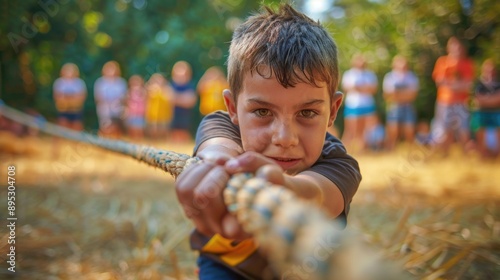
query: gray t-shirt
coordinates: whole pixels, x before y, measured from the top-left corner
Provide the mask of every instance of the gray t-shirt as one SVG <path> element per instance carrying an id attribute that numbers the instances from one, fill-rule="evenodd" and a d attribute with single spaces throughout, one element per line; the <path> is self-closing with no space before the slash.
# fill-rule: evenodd
<path id="1" fill-rule="evenodd" d="M 344 211 L 340 214 L 338 218 L 341 222 L 345 223 L 352 199 L 356 192 L 362 178 L 360 172 L 359 166 L 356 160 L 347 153 L 345 148 L 339 139 L 327 133 L 324 144 L 322 153 L 316 163 L 308 169 L 324 176 L 330 180 L 338 186 L 344 198 Z M 194 152 L 195 155 L 201 143 L 212 138 L 221 137 L 232 140 L 241 145 L 240 128 L 232 123 L 227 112 L 218 111 L 204 117 L 199 126 L 197 131 Z"/>
<path id="2" fill-rule="evenodd" d="M 121 77 L 113 78 L 100 77 L 96 81 L 94 85 L 94 93 L 96 100 L 100 100 L 96 105 L 97 112 L 99 117 L 105 119 L 109 118 L 120 117 L 124 109 L 124 101 L 126 96 L 127 90 L 127 84 L 125 80 Z"/>
<path id="3" fill-rule="evenodd" d="M 53 91 L 66 96 L 72 96 L 83 93 L 86 93 L 87 89 L 85 84 L 83 80 L 79 78 L 57 78 L 53 85 Z"/>

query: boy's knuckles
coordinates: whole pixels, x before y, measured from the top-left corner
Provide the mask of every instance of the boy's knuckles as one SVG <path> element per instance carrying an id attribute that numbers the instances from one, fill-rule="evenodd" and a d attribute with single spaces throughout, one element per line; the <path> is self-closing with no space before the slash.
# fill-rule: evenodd
<path id="1" fill-rule="evenodd" d="M 177 179 L 176 184 L 176 188 L 189 189 L 196 187 L 197 183 L 204 177 L 206 173 L 210 171 L 215 165 L 211 163 L 200 163 L 188 168 L 188 169 L 181 173 Z"/>
<path id="2" fill-rule="evenodd" d="M 229 175 L 225 171 L 225 169 L 221 166 L 216 166 L 206 174 L 206 176 L 201 180 L 199 185 L 194 191 L 196 195 L 212 197 L 220 196 L 226 184 L 229 179 Z"/>
<path id="3" fill-rule="evenodd" d="M 204 196 L 209 198 L 213 198 L 221 195 L 222 191 L 220 190 L 222 190 L 224 186 L 217 183 L 213 184 L 204 184 L 195 190 L 196 195 L 199 196 Z"/>
<path id="4" fill-rule="evenodd" d="M 200 215 L 200 211 L 196 209 L 190 205 L 182 204 L 182 207 L 187 218 L 192 219 L 193 219 Z"/>
<path id="5" fill-rule="evenodd" d="M 178 197 L 181 202 L 184 202 L 186 197 L 189 197 L 191 192 L 192 192 L 186 182 L 180 180 L 176 182 L 175 186 L 175 190 Z"/>

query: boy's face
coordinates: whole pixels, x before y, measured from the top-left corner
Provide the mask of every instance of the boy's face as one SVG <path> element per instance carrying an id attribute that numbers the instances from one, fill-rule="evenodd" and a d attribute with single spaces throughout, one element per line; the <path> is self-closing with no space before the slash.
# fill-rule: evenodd
<path id="1" fill-rule="evenodd" d="M 316 162 L 322 151 L 327 127 L 333 123 L 342 100 L 340 93 L 335 95 L 332 103 L 325 83 L 321 83 L 319 88 L 301 82 L 293 87 L 285 88 L 274 78 L 264 78 L 257 74 L 252 75 L 248 72 L 244 79 L 242 90 L 239 94 L 237 102 L 234 102 L 233 95 L 227 92 L 224 97 L 231 119 L 240 129 L 242 143 L 244 151 L 254 151 L 272 159 L 278 164 L 289 174 L 295 174 L 308 168 Z"/>

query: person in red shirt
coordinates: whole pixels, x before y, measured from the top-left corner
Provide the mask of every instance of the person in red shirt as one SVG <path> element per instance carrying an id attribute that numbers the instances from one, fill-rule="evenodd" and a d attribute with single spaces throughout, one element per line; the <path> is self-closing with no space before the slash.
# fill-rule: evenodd
<path id="1" fill-rule="evenodd" d="M 451 37 L 447 43 L 447 55 L 439 57 L 435 65 L 432 75 L 437 87 L 437 99 L 434 120 L 434 138 L 438 147 L 442 148 L 446 154 L 449 149 L 451 144 L 457 139 L 465 149 L 470 140 L 468 101 L 474 78 L 473 62 L 467 55 L 464 46 L 457 37 Z"/>

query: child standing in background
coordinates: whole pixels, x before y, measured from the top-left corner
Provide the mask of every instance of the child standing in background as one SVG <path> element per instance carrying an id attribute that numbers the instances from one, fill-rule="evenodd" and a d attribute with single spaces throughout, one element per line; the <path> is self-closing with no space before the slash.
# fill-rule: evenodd
<path id="1" fill-rule="evenodd" d="M 62 66 L 60 74 L 62 76 L 54 82 L 53 89 L 53 94 L 57 111 L 58 111 L 58 124 L 64 127 L 79 131 L 83 130 L 83 125 L 82 121 L 83 115 L 83 108 L 85 100 L 87 96 L 87 89 L 83 80 L 79 78 L 79 69 L 74 63 L 67 63 Z"/>
<path id="2" fill-rule="evenodd" d="M 200 113 L 204 116 L 209 114 L 218 110 L 226 110 L 222 94 L 223 90 L 228 89 L 229 87 L 227 80 L 222 70 L 218 66 L 213 66 L 206 70 L 206 71 L 198 83 L 197 90 L 200 96 Z"/>
<path id="3" fill-rule="evenodd" d="M 190 132 L 193 120 L 193 115 L 192 108 L 196 105 L 197 99 L 194 86 L 192 83 L 192 70 L 190 64 L 185 61 L 180 61 L 175 63 L 172 69 L 172 79 L 171 84 L 174 94 L 174 101 L 175 103 L 173 120 L 171 126 L 171 139 L 175 142 L 180 143 L 184 143 L 192 140 L 191 133 Z"/>
<path id="4" fill-rule="evenodd" d="M 100 133 L 104 136 L 117 138 L 122 134 L 123 124 L 124 105 L 127 92 L 127 82 L 121 77 L 121 73 L 119 65 L 116 61 L 110 61 L 104 64 L 102 71 L 103 76 L 97 79 L 94 85 L 94 92 L 96 104 L 96 108 L 99 121 Z"/>
<path id="5" fill-rule="evenodd" d="M 500 151 L 500 82 L 498 79 L 493 59 L 488 59 L 483 62 L 480 76 L 475 87 L 475 92 L 474 99 L 477 109 L 474 115 L 478 119 L 479 127 L 476 135 L 479 151 L 483 157 L 495 157 L 499 155 Z"/>
<path id="6" fill-rule="evenodd" d="M 469 58 L 464 45 L 457 37 L 450 37 L 447 43 L 447 54 L 438 58 L 433 69 L 432 75 L 437 87 L 437 96 L 433 128 L 442 133 L 434 133 L 439 138 L 435 138 L 436 143 L 446 156 L 452 143 L 456 141 L 460 142 L 465 152 L 470 144 L 470 126 L 468 102 L 474 78 L 474 72 L 473 61 Z"/>
<path id="7" fill-rule="evenodd" d="M 366 63 L 365 57 L 359 53 L 353 56 L 351 63 L 352 67 L 343 74 L 342 81 L 342 87 L 345 93 L 344 112 L 344 131 L 342 137 L 343 142 L 356 150 L 363 150 L 366 146 L 365 135 L 368 124 L 373 123 L 376 116 L 376 109 L 374 97 L 377 90 L 377 78 L 374 72 L 368 69 Z"/>
<path id="8" fill-rule="evenodd" d="M 171 89 L 167 81 L 162 74 L 154 73 L 150 78 L 146 86 L 147 93 L 146 114 L 145 118 L 146 120 L 146 129 L 149 137 L 156 139 L 166 139 L 168 133 L 169 125 L 173 116 L 173 99 L 174 97 Z"/>
<path id="9" fill-rule="evenodd" d="M 407 59 L 402 56 L 398 55 L 393 58 L 392 66 L 392 70 L 384 76 L 383 85 L 383 90 L 387 113 L 386 120 L 386 148 L 390 150 L 394 149 L 402 131 L 404 139 L 407 143 L 413 143 L 415 132 L 416 114 L 413 103 L 416 98 L 419 87 L 419 81 L 415 74 L 409 70 Z"/>
<path id="10" fill-rule="evenodd" d="M 127 128 L 129 136 L 135 139 L 142 139 L 144 135 L 145 118 L 145 114 L 146 98 L 147 98 L 146 91 L 144 85 L 144 81 L 140 75 L 134 75 L 129 78 L 129 88 L 127 96 L 126 123 Z"/>

